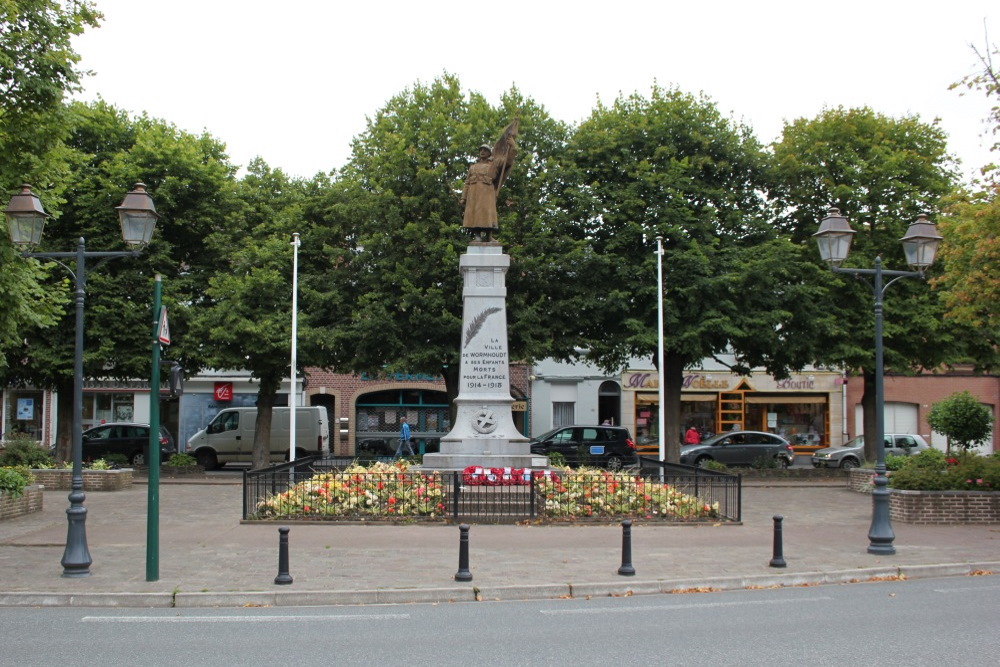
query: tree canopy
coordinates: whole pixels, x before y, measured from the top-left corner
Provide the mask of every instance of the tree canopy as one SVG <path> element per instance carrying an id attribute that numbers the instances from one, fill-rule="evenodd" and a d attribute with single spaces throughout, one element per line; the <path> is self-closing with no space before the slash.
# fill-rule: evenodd
<path id="1" fill-rule="evenodd" d="M 519 116 L 521 132 L 515 166 L 498 197 L 499 239 L 513 259 L 508 277 L 509 348 L 512 358 L 526 360 L 564 353 L 576 342 L 563 334 L 576 320 L 552 317 L 566 308 L 566 298 L 584 299 L 581 287 L 564 277 L 579 270 L 580 244 L 572 235 L 564 234 L 568 217 L 559 207 L 565 187 L 552 165 L 567 135 L 567 127 L 549 117 L 544 108 L 511 89 L 496 108 L 476 93 L 464 93 L 457 78 L 446 74 L 428 84 L 418 84 L 394 97 L 368 121 L 366 130 L 354 140 L 352 156 L 335 187 L 313 204 L 317 214 L 315 236 L 303 250 L 314 273 L 305 289 L 310 296 L 309 307 L 325 328 L 318 343 L 325 353 L 325 366 L 348 372 L 395 370 L 444 374 L 450 395 L 457 396 L 458 354 L 462 316 L 462 287 L 458 260 L 470 241 L 461 228 L 460 193 L 470 160 L 481 143 L 491 143 L 507 123 Z"/>
<path id="2" fill-rule="evenodd" d="M 891 118 L 867 108 L 852 109 L 834 108 L 813 119 L 799 119 L 786 124 L 780 140 L 773 145 L 773 214 L 777 227 L 802 246 L 814 246 L 811 237 L 830 206 L 839 208 L 856 232 L 845 267 L 873 268 L 876 256 L 882 257 L 886 269 L 906 269 L 900 238 L 919 213 L 929 212 L 935 220 L 947 196 L 954 192 L 957 181 L 953 160 L 947 152 L 945 136 L 936 121 L 928 124 L 915 117 Z M 822 280 L 828 289 L 824 305 L 831 315 L 830 325 L 819 332 L 820 351 L 817 361 L 863 373 L 865 382 L 864 405 L 866 456 L 874 458 L 875 437 L 874 354 L 874 322 L 872 289 L 865 281 L 846 278 L 841 274 L 826 273 Z M 942 306 L 925 281 L 908 279 L 893 283 L 884 300 L 884 359 L 886 368 L 899 372 L 936 367 L 954 355 L 962 332 L 942 323 Z"/>
<path id="3" fill-rule="evenodd" d="M 0 192 L 4 193 L 3 206 L 20 183 L 31 182 L 50 216 L 59 214 L 69 154 L 63 142 L 69 133 L 68 111 L 64 101 L 65 93 L 78 89 L 81 73 L 77 68 L 79 57 L 71 47 L 72 37 L 97 24 L 100 16 L 89 2 L 61 3 L 54 0 L 0 0 L 0 116 Z M 54 265 L 19 259 L 8 241 L 5 229 L 0 244 L 0 372 L 8 362 L 4 352 L 18 346 L 26 330 L 48 327 L 56 323 L 58 311 L 66 302 L 66 280 L 51 282 L 47 279 Z"/>
<path id="4" fill-rule="evenodd" d="M 967 450 L 986 441 L 991 436 L 993 425 L 993 416 L 990 409 L 981 403 L 966 390 L 954 394 L 933 405 L 927 416 L 928 422 L 932 429 L 947 436 L 949 440 L 949 448 L 953 443 L 963 449 Z"/>
<path id="5" fill-rule="evenodd" d="M 809 330 L 825 320 L 809 276 L 815 272 L 797 247 L 776 235 L 766 220 L 767 155 L 749 129 L 722 115 L 712 100 L 654 86 L 648 98 L 635 94 L 618 98 L 611 106 L 599 105 L 571 137 L 567 159 L 580 174 L 582 206 L 575 221 L 592 249 L 591 284 L 600 286 L 584 333 L 589 359 L 608 370 L 621 370 L 631 357 L 654 357 L 658 346 L 656 236 L 663 238 L 664 336 L 666 451 L 669 460 L 679 459 L 680 395 L 684 370 L 705 358 L 734 352 L 738 374 L 761 365 L 780 377 L 810 361 Z"/>

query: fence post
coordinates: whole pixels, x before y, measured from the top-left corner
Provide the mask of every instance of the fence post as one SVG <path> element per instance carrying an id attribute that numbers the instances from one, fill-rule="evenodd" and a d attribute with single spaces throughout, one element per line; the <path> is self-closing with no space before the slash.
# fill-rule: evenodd
<path id="1" fill-rule="evenodd" d="M 618 574 L 624 576 L 635 576 L 635 570 L 632 564 L 631 541 L 631 530 L 632 522 L 629 518 L 622 521 L 622 563 L 618 570 Z"/>
<path id="2" fill-rule="evenodd" d="M 534 521 L 536 516 L 536 491 L 535 478 L 532 472 L 529 476 L 529 501 L 530 505 L 529 510 L 529 517 L 531 521 Z"/>
<path id="3" fill-rule="evenodd" d="M 459 568 L 455 575 L 454 579 L 457 581 L 467 582 L 473 579 L 472 573 L 469 569 L 469 525 L 465 524 L 460 524 L 460 539 Z"/>
<path id="4" fill-rule="evenodd" d="M 773 522 L 774 526 L 773 531 L 773 556 L 769 563 L 769 567 L 782 568 L 786 567 L 786 563 L 783 557 L 782 536 L 782 526 L 783 516 L 779 515 L 773 515 Z"/>
<path id="5" fill-rule="evenodd" d="M 459 474 L 457 471 L 453 471 L 453 520 L 457 521 L 459 516 L 459 497 L 461 492 L 460 488 Z"/>
<path id="6" fill-rule="evenodd" d="M 289 546 L 288 536 L 290 529 L 287 527 L 279 527 L 279 563 L 278 567 L 279 571 L 274 581 L 275 585 L 285 585 L 292 584 L 293 580 L 289 573 Z"/>

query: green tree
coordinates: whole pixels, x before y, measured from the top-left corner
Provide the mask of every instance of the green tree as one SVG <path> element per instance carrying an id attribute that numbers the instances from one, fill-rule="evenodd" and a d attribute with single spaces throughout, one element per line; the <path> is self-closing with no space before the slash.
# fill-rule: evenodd
<path id="1" fill-rule="evenodd" d="M 188 308 L 199 302 L 209 275 L 219 268 L 219 256 L 201 240 L 214 230 L 226 228 L 239 208 L 235 198 L 234 168 L 229 163 L 222 144 L 208 135 L 196 136 L 182 132 L 168 123 L 143 116 L 135 118 L 101 101 L 90 105 L 75 103 L 70 108 L 71 133 L 67 138 L 71 158 L 61 215 L 47 225 L 42 250 L 73 251 L 76 238 L 84 237 L 90 250 L 124 250 L 114 208 L 135 182 L 145 182 L 161 217 L 151 242 L 138 258 L 119 259 L 105 264 L 88 262 L 85 311 L 84 377 L 128 379 L 149 377 L 152 290 L 155 273 L 163 276 L 165 305 L 169 308 L 173 342 L 168 355 L 196 369 L 200 364 L 200 342 L 187 337 Z M 54 389 L 62 396 L 72 396 L 75 314 L 69 307 L 58 326 L 44 331 L 37 327 L 26 329 L 19 344 L 5 351 L 8 367 L 2 377 L 4 381 Z M 68 451 L 72 414 L 72 400 L 59 401 L 57 443 L 62 457 Z M 66 282 L 66 271 L 59 269 L 52 272 L 61 285 Z"/>
<path id="2" fill-rule="evenodd" d="M 989 408 L 981 403 L 966 390 L 954 394 L 933 405 L 927 416 L 928 422 L 932 429 L 947 436 L 949 452 L 953 442 L 965 451 L 987 441 L 992 432 L 993 416 Z"/>
<path id="3" fill-rule="evenodd" d="M 944 198 L 955 190 L 956 178 L 953 161 L 947 153 L 945 135 L 937 123 L 926 123 L 915 117 L 891 118 L 867 108 L 853 109 L 828 109 L 814 119 L 799 119 L 785 125 L 781 139 L 773 145 L 773 207 L 776 224 L 820 262 L 811 238 L 830 205 L 839 208 L 856 230 L 847 266 L 873 268 L 876 256 L 881 256 L 887 269 L 906 268 L 900 238 L 919 213 L 940 211 Z M 904 279 L 891 286 L 884 301 L 884 357 L 886 369 L 903 372 L 921 368 L 934 368 L 967 347 L 962 341 L 968 332 L 942 322 L 943 308 L 924 280 Z M 863 397 L 866 458 L 875 459 L 874 322 L 871 287 L 865 282 L 829 272 L 822 277 L 829 291 L 822 305 L 832 315 L 831 324 L 819 332 L 820 361 L 863 374 L 865 391 Z"/>
<path id="4" fill-rule="evenodd" d="M 938 253 L 946 269 L 931 282 L 935 287 L 941 289 L 947 308 L 947 318 L 982 331 L 994 351 L 1000 348 L 1000 217 L 1000 184 L 996 180 L 996 165 L 986 165 L 982 170 L 989 180 L 981 189 L 966 196 L 948 210 L 949 215 L 940 221 L 940 231 L 945 240 Z M 979 62 L 979 71 L 964 78 L 952 86 L 982 93 L 992 104 L 986 121 L 994 138 L 1000 135 L 1000 79 L 991 57 L 1000 54 L 998 47 L 988 45 L 982 50 L 972 46 Z M 993 143 L 992 151 L 1000 150 L 1000 143 Z"/>
<path id="5" fill-rule="evenodd" d="M 444 374 L 450 399 L 458 395 L 462 289 L 458 260 L 470 241 L 461 228 L 459 201 L 463 181 L 479 144 L 492 141 L 515 116 L 521 118 L 516 165 L 500 193 L 498 239 L 512 259 L 508 279 L 508 333 L 511 358 L 525 360 L 564 353 L 576 342 L 561 333 L 575 324 L 578 313 L 563 319 L 570 299 L 585 300 L 585 294 L 566 277 L 579 270 L 581 243 L 566 231 L 568 217 L 562 208 L 566 188 L 554 159 L 566 142 L 567 126 L 552 119 L 543 108 L 514 89 L 505 94 L 499 106 L 492 108 L 480 94 L 463 92 L 457 78 L 446 74 L 429 84 L 417 84 L 395 96 L 369 120 L 366 130 L 354 140 L 352 156 L 333 187 L 318 192 L 309 205 L 318 225 L 303 252 L 310 267 L 307 287 L 313 314 L 324 323 L 322 340 L 316 343 L 325 351 L 325 365 L 343 372 L 407 371 Z"/>
<path id="6" fill-rule="evenodd" d="M 966 200 L 949 207 L 947 216 L 941 217 L 939 231 L 944 239 L 939 251 L 939 257 L 943 265 L 943 271 L 932 280 L 932 285 L 941 291 L 947 309 L 946 316 L 952 321 L 980 332 L 994 351 L 1000 348 L 1000 184 L 992 184 Z"/>
<path id="7" fill-rule="evenodd" d="M 50 214 L 58 214 L 67 166 L 67 151 L 63 142 L 68 133 L 67 110 L 63 101 L 65 94 L 78 88 L 81 74 L 76 67 L 79 57 L 72 48 L 71 39 L 90 26 L 96 26 L 100 17 L 89 2 L 60 3 L 53 0 L 0 0 L 0 114 L 0 188 L 4 206 L 19 184 L 27 182 L 44 188 L 45 205 Z M 52 326 L 66 295 L 65 282 L 53 283 L 47 280 L 53 265 L 21 260 L 7 240 L 5 231 L 0 242 L 0 372 L 6 364 L 5 351 L 17 346 L 26 330 Z"/>
<path id="8" fill-rule="evenodd" d="M 269 466 L 270 437 L 273 408 L 282 380 L 290 376 L 292 275 L 293 261 L 292 234 L 308 226 L 302 215 L 304 185 L 256 158 L 249 166 L 247 175 L 239 182 L 238 193 L 244 209 L 239 224 L 218 230 L 206 239 L 207 246 L 215 249 L 223 260 L 222 267 L 210 279 L 202 301 L 197 308 L 190 334 L 202 343 L 199 358 L 205 366 L 219 369 L 248 370 L 259 383 L 257 399 L 258 409 L 253 450 L 253 468 Z M 297 319 L 303 339 L 310 339 L 308 313 L 300 312 Z M 303 355 L 299 369 L 309 364 L 307 355 Z"/>
<path id="9" fill-rule="evenodd" d="M 680 401 L 684 370 L 705 358 L 733 352 L 737 374 L 762 365 L 779 377 L 811 360 L 810 332 L 826 320 L 813 286 L 815 269 L 803 260 L 802 249 L 776 236 L 765 219 L 766 160 L 763 150 L 748 128 L 725 118 L 710 99 L 654 86 L 648 99 L 638 94 L 620 97 L 610 106 L 600 104 L 576 131 L 570 142 L 568 160 L 581 174 L 582 217 L 576 221 L 593 251 L 587 278 L 594 286 L 594 304 L 582 320 L 589 359 L 616 373 L 633 357 L 651 357 L 658 364 L 656 236 L 663 237 L 665 447 L 668 461 L 679 460 Z"/>

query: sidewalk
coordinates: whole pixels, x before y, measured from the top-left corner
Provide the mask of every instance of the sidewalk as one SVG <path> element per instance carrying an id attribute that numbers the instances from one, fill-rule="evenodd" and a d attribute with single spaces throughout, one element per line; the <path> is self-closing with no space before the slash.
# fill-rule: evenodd
<path id="1" fill-rule="evenodd" d="M 72 579 L 60 577 L 67 528 L 65 491 L 46 492 L 44 511 L 0 523 L 0 605 L 157 606 L 212 606 L 362 604 L 601 596 L 861 581 L 875 578 L 941 576 L 1000 570 L 1000 525 L 960 526 L 922 526 L 894 523 L 896 555 L 886 557 L 867 554 L 871 496 L 850 492 L 842 482 L 744 481 L 742 525 L 665 525 L 637 523 L 632 528 L 632 562 L 637 575 L 627 578 L 616 573 L 622 562 L 622 530 L 619 525 L 471 526 L 469 537 L 469 562 L 473 582 L 456 583 L 460 532 L 455 525 L 333 525 L 318 523 L 240 524 L 241 490 L 238 478 L 209 476 L 196 482 L 164 480 L 160 488 L 160 580 L 146 582 L 146 485 L 137 483 L 128 491 L 87 493 L 87 541 L 93 561 L 90 578 Z M 289 525 L 289 571 L 295 582 L 277 587 L 279 525 Z M 787 568 L 770 568 L 775 514 L 783 515 L 783 553 Z"/>

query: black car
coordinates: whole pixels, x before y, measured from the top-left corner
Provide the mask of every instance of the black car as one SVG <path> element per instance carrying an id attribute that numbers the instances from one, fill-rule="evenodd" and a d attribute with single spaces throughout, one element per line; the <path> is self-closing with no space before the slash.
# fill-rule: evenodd
<path id="1" fill-rule="evenodd" d="M 95 460 L 104 458 L 112 454 L 124 455 L 131 465 L 145 465 L 145 451 L 149 445 L 149 425 L 136 423 L 106 423 L 84 431 L 82 435 L 82 456 L 84 460 Z M 167 461 L 176 451 L 174 439 L 164 426 L 160 426 L 160 439 L 161 461 Z"/>
<path id="2" fill-rule="evenodd" d="M 627 428 L 618 426 L 574 426 L 556 428 L 531 440 L 530 445 L 530 453 L 540 455 L 561 454 L 568 465 L 579 466 L 601 466 L 615 471 L 624 467 L 638 464 L 638 457 L 634 443 Z"/>
<path id="3" fill-rule="evenodd" d="M 683 446 L 680 451 L 680 463 L 701 466 L 710 461 L 717 461 L 729 466 L 751 466 L 763 460 L 774 458 L 780 467 L 788 467 L 794 460 L 794 451 L 791 444 L 782 437 L 771 433 L 754 431 L 735 431 L 718 434 L 703 441 L 699 444 Z"/>

